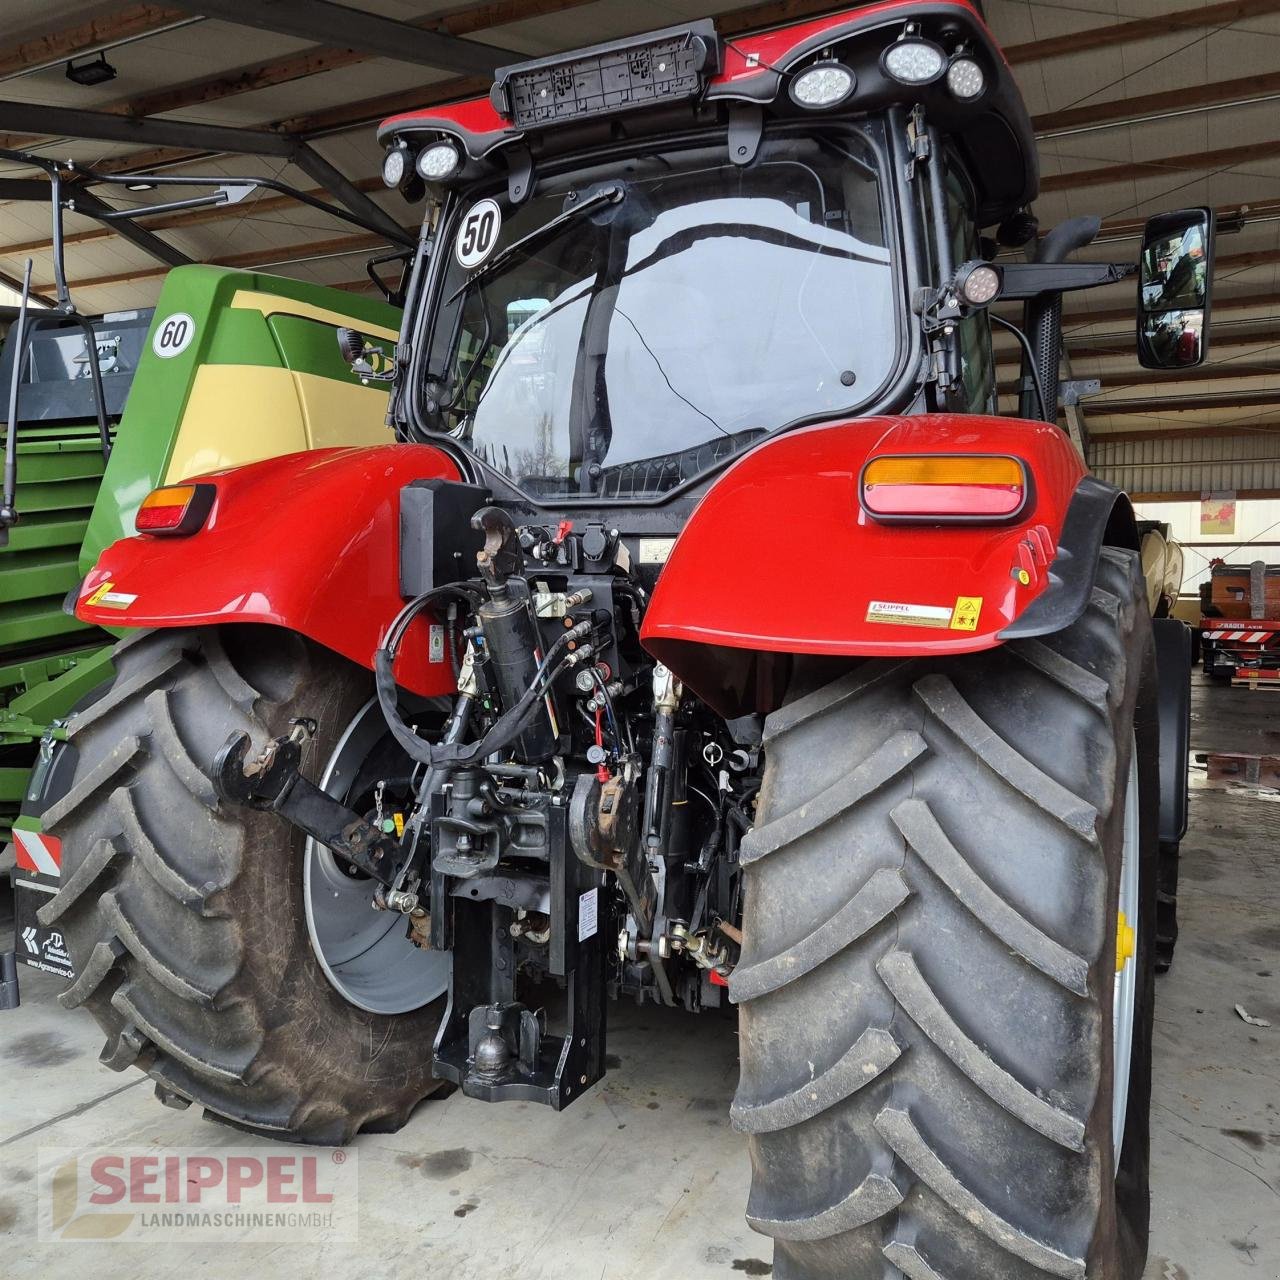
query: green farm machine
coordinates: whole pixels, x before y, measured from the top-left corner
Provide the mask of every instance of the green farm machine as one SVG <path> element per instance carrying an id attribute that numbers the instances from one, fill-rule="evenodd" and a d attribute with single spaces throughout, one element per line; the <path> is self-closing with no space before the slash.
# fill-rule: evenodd
<path id="1" fill-rule="evenodd" d="M 41 760 L 50 761 L 65 717 L 111 675 L 111 630 L 79 621 L 64 603 L 105 547 L 132 532 L 139 503 L 155 487 L 201 473 L 297 451 L 388 441 L 385 387 L 351 369 L 334 341 L 337 330 L 355 325 L 379 351 L 393 349 L 401 316 L 393 288 L 386 301 L 294 280 L 201 265 L 179 266 L 166 275 L 156 307 L 86 317 L 76 312 L 65 284 L 55 186 L 55 307 L 37 310 L 25 303 L 2 313 L 8 332 L 0 356 L 0 393 L 8 397 L 0 441 L 5 477 L 0 509 L 0 852 L 0 871 L 12 866 L 14 881 L 51 892 L 58 882 L 57 854 L 40 838 L 38 821 L 20 816 Z M 59 937 L 28 919 L 47 894 L 16 894 L 18 960 L 59 973 L 70 973 Z M 5 991 L 12 1000 L 16 969 L 6 956 Z"/>

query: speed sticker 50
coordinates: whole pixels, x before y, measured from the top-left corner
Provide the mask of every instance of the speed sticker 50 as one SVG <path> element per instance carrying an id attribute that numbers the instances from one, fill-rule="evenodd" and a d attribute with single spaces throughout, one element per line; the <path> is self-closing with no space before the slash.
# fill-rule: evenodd
<path id="1" fill-rule="evenodd" d="M 458 261 L 465 268 L 470 269 L 479 266 L 491 253 L 497 244 L 502 221 L 501 209 L 493 199 L 483 199 L 472 207 L 462 218 L 455 242 L 455 253 Z"/>

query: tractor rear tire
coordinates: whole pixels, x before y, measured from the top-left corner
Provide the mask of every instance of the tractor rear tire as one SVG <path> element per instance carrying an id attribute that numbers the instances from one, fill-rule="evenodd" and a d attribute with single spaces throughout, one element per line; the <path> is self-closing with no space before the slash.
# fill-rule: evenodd
<path id="1" fill-rule="evenodd" d="M 776 1280 L 1044 1280 L 1137 1280 L 1144 1266 L 1149 1219 L 1148 1154 L 1158 772 L 1155 669 L 1150 620 L 1136 554 L 1107 548 L 1102 552 L 1091 602 L 1081 619 L 1059 634 L 962 657 L 866 663 L 786 704 L 765 723 L 766 769 L 755 828 L 741 845 L 745 879 L 744 948 L 729 989 L 740 1010 L 741 1076 L 731 1118 L 748 1135 L 753 1174 L 747 1220 L 774 1240 Z M 1122 865 L 1130 876 L 1125 892 L 1138 911 L 1130 1038 L 1112 1035 Z M 1132 1046 L 1127 1092 L 1113 1093 L 1113 1054 Z M 1124 1134 L 1117 1168 L 1112 1109 Z"/>
<path id="2" fill-rule="evenodd" d="M 209 781 L 213 758 L 233 730 L 244 730 L 258 748 L 302 715 L 319 724 L 306 758 L 326 760 L 343 730 L 372 693 L 371 675 L 297 635 L 277 628 L 240 625 L 137 633 L 115 650 L 115 678 L 102 697 L 69 721 L 69 743 L 79 753 L 70 787 L 44 814 L 45 829 L 63 840 L 63 888 L 39 914 L 63 932 L 78 976 L 60 1000 L 67 1007 L 85 1006 L 108 1036 L 101 1060 L 117 1071 L 135 1065 L 154 1078 L 159 1100 L 180 1108 L 196 1101 L 209 1117 L 270 1137 L 310 1143 L 344 1144 L 362 1130 L 391 1131 L 403 1125 L 419 1100 L 439 1087 L 430 1070 L 442 1000 L 394 1017 L 366 1012 L 344 999 L 327 980 L 308 938 L 302 867 L 305 836 L 275 815 L 222 804 Z"/>

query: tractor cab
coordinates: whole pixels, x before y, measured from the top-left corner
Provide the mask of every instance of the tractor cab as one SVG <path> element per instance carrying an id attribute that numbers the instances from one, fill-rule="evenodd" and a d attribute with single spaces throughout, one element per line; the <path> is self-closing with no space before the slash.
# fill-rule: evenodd
<path id="1" fill-rule="evenodd" d="M 773 432 L 803 424 L 882 412 L 993 409 L 996 394 L 989 328 L 981 309 L 1001 294 L 1001 272 L 981 263 L 978 228 L 1001 223 L 1006 235 L 1026 240 L 1036 227 L 1022 211 L 1036 190 L 1036 160 L 1029 120 L 1007 66 L 977 13 L 966 3 L 903 0 L 732 41 L 703 21 L 500 71 L 489 97 L 396 117 L 383 124 L 384 178 L 414 196 L 428 190 L 436 210 L 408 303 L 413 325 L 412 357 L 397 371 L 396 411 L 411 438 L 448 442 L 474 473 L 541 506 L 657 502 L 697 482 Z"/>

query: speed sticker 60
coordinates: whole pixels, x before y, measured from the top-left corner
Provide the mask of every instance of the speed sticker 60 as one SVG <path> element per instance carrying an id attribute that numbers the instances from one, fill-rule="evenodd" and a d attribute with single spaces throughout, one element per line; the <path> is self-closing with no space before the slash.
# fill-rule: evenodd
<path id="1" fill-rule="evenodd" d="M 481 264 L 491 253 L 496 246 L 501 228 L 502 214 L 498 205 L 493 199 L 485 199 L 478 202 L 462 217 L 455 243 L 456 258 L 464 268 L 471 269 Z"/>
<path id="2" fill-rule="evenodd" d="M 152 348 L 155 354 L 162 358 L 173 358 L 187 349 L 195 335 L 195 322 L 188 313 L 173 313 L 157 323 L 152 341 Z"/>

